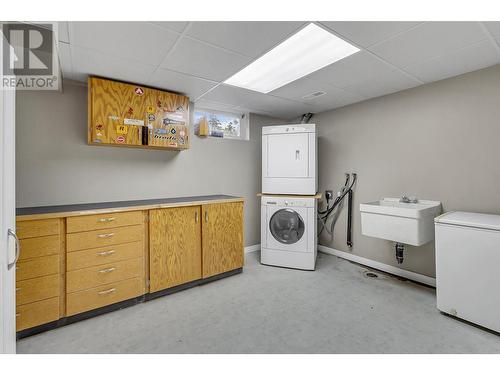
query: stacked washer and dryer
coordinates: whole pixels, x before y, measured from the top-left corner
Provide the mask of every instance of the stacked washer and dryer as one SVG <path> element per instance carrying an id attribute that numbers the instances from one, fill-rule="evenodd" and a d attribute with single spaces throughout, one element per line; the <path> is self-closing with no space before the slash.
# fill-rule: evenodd
<path id="1" fill-rule="evenodd" d="M 262 127 L 262 187 L 261 210 L 261 264 L 308 270 L 314 270 L 317 253 L 317 222 L 316 218 L 317 206 L 317 139 L 315 124 L 294 124 Z"/>

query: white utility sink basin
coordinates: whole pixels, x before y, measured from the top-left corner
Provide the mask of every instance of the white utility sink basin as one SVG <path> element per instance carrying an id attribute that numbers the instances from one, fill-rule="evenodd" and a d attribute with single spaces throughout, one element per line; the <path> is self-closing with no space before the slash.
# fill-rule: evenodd
<path id="1" fill-rule="evenodd" d="M 420 246 L 434 239 L 434 218 L 441 213 L 441 202 L 437 201 L 419 200 L 415 203 L 405 203 L 400 201 L 400 198 L 384 198 L 378 201 L 360 204 L 362 232 L 363 235 L 385 239 L 399 243 Z"/>

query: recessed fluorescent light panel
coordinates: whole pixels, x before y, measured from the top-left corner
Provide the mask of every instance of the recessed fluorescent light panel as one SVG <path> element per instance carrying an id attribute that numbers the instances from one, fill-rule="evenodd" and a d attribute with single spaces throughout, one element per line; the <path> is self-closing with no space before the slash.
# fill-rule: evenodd
<path id="1" fill-rule="evenodd" d="M 355 53 L 359 51 L 359 49 L 315 24 L 311 23 L 307 26 L 225 81 L 227 84 L 264 93 L 268 93 L 291 82 Z"/>

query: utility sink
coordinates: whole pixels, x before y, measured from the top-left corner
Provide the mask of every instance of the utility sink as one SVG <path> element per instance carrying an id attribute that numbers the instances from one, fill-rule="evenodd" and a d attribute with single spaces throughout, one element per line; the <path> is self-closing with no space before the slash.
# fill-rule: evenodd
<path id="1" fill-rule="evenodd" d="M 404 244 L 419 246 L 429 242 L 434 239 L 434 218 L 438 216 L 441 212 L 441 202 L 437 201 L 421 200 L 410 203 L 402 202 L 400 198 L 384 198 L 378 201 L 360 204 L 362 234 L 367 236 L 380 238 Z"/>

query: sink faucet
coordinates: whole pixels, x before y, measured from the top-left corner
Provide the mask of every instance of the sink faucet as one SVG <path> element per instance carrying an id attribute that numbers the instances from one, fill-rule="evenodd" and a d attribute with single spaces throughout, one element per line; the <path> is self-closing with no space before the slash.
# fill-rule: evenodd
<path id="1" fill-rule="evenodd" d="M 409 197 L 405 195 L 404 195 L 400 198 L 400 202 L 403 203 L 417 203 L 418 201 L 419 200 L 415 197 Z"/>

